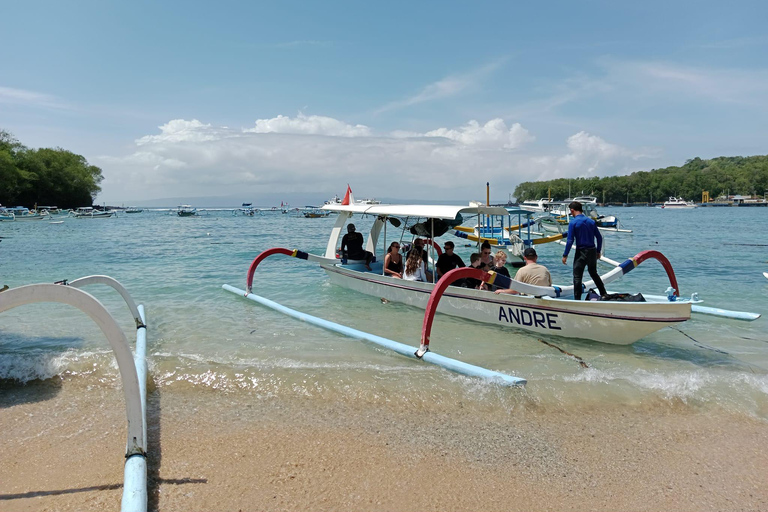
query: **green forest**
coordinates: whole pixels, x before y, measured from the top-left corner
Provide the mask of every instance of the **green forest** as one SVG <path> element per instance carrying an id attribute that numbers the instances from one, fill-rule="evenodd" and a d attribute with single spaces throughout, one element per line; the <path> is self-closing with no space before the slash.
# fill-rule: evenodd
<path id="1" fill-rule="evenodd" d="M 729 194 L 753 195 L 762 197 L 768 190 L 768 156 L 722 157 L 705 160 L 698 157 L 687 161 L 680 167 L 675 166 L 647 171 L 636 172 L 625 176 L 617 176 L 568 179 L 564 178 L 549 181 L 527 182 L 519 184 L 513 194 L 519 202 L 549 197 L 560 200 L 570 197 L 585 195 L 594 195 L 600 203 L 658 203 L 666 201 L 669 196 L 682 197 L 686 200 L 697 202 L 701 200 L 703 191 L 708 191 L 711 199 Z"/>
<path id="2" fill-rule="evenodd" d="M 31 149 L 24 146 L 10 133 L 0 129 L 0 204 L 7 206 L 25 206 L 30 208 L 36 205 L 57 206 L 61 208 L 72 208 L 92 205 L 96 196 L 101 189 L 99 185 L 103 179 L 101 169 L 88 163 L 84 157 L 60 148 Z"/>

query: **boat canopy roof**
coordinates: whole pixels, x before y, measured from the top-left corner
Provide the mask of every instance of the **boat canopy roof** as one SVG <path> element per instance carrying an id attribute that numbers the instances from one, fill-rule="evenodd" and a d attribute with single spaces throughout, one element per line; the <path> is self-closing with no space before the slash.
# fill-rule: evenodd
<path id="1" fill-rule="evenodd" d="M 346 212 L 388 217 L 413 217 L 455 220 L 459 214 L 470 214 L 501 215 L 505 216 L 509 214 L 506 208 L 502 207 L 475 205 L 401 205 L 379 204 L 356 204 L 351 205 L 331 204 L 324 205 L 321 209 L 341 213 Z"/>

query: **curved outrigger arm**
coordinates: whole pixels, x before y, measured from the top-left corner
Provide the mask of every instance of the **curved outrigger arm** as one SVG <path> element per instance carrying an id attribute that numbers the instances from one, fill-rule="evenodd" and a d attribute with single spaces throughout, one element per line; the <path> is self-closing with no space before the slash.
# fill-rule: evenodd
<path id="1" fill-rule="evenodd" d="M 57 302 L 67 304 L 79 309 L 88 315 L 98 326 L 106 337 L 115 354 L 123 386 L 128 427 L 126 449 L 126 459 L 135 455 L 146 456 L 145 417 L 142 404 L 138 376 L 133 355 L 129 347 L 127 338 L 112 316 L 98 300 L 86 292 L 73 287 L 50 284 L 33 284 L 10 289 L 0 294 L 0 313 L 23 305 L 44 302 Z"/>
<path id="2" fill-rule="evenodd" d="M 291 249 L 276 247 L 261 252 L 252 262 L 248 270 L 246 288 L 246 295 L 251 294 L 254 275 L 257 267 L 263 260 L 272 255 L 280 254 L 300 259 L 322 263 L 338 263 L 338 259 L 319 256 L 296 249 Z"/>
<path id="3" fill-rule="evenodd" d="M 573 293 L 573 286 L 563 287 L 554 286 L 546 287 L 532 285 L 515 280 L 492 271 L 488 272 L 470 267 L 464 267 L 451 270 L 442 277 L 431 293 L 427 305 L 422 330 L 420 349 L 414 354 L 420 358 L 429 350 L 429 345 L 433 320 L 440 298 L 450 284 L 460 279 L 469 278 L 480 280 L 489 284 L 494 284 L 502 288 L 508 288 L 517 292 L 538 297 L 559 297 Z M 626 260 L 616 268 L 601 276 L 604 284 L 612 282 L 620 278 L 646 260 L 651 258 L 659 260 L 666 271 L 675 294 L 680 293 L 674 272 L 670 263 L 666 257 L 658 251 L 648 250 Z M 592 280 L 581 285 L 584 289 L 595 284 Z"/>
<path id="4" fill-rule="evenodd" d="M 102 275 L 93 275 L 76 279 L 72 281 L 63 281 L 55 283 L 79 288 L 94 284 L 103 284 L 111 287 L 117 291 L 124 299 L 136 323 L 137 328 L 147 327 L 146 326 L 135 302 L 123 285 L 116 280 L 108 276 Z"/>

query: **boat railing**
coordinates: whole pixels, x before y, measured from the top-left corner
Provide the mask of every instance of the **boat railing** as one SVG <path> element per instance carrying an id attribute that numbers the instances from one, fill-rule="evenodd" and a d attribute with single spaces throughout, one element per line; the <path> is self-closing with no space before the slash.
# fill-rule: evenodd
<path id="1" fill-rule="evenodd" d="M 146 354 L 146 326 L 143 305 L 137 306 L 125 288 L 117 281 L 107 276 L 88 276 L 68 283 L 64 281 L 54 284 L 33 284 L 5 290 L 0 293 L 0 313 L 24 305 L 43 302 L 58 302 L 80 309 L 94 321 L 106 337 L 115 355 L 121 379 L 126 406 L 127 430 L 123 493 L 121 507 L 121 512 L 147 512 L 147 474 L 146 381 L 147 377 Z M 93 284 L 104 284 L 113 288 L 124 298 L 137 324 L 136 352 L 131 351 L 126 335 L 113 317 L 99 300 L 79 288 Z"/>

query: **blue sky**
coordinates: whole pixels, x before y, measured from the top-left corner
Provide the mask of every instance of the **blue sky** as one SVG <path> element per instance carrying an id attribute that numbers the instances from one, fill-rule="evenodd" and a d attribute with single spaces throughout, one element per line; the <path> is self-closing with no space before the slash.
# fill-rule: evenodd
<path id="1" fill-rule="evenodd" d="M 485 181 L 490 181 L 494 198 L 506 199 L 520 181 L 560 177 L 603 176 L 681 164 L 690 157 L 768 154 L 768 6 L 763 2 L 483 2 L 214 2 L 1 1 L 0 126 L 31 147 L 62 147 L 81 154 L 104 171 L 100 202 L 116 203 L 176 197 L 241 197 L 245 201 L 268 196 L 319 200 L 343 192 L 348 182 L 357 196 L 461 201 L 485 197 Z"/>

